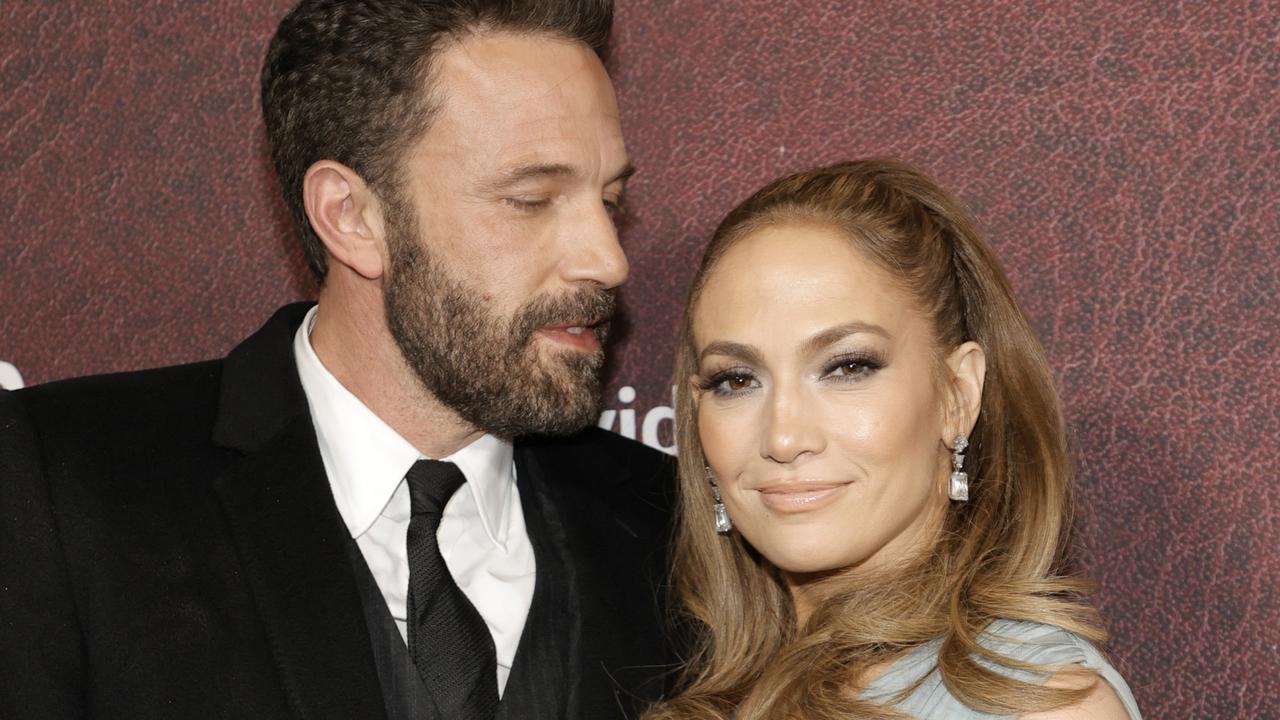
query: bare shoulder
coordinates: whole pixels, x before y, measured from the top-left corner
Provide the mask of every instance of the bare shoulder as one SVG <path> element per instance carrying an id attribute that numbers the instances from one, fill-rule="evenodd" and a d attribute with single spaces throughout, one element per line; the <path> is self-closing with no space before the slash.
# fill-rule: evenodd
<path id="1" fill-rule="evenodd" d="M 1021 720 L 1129 720 L 1130 716 L 1114 687 L 1100 676 L 1091 670 L 1082 667 L 1078 669 L 1060 672 L 1049 678 L 1044 684 L 1053 687 L 1073 689 L 1078 688 L 1091 688 L 1089 695 L 1081 702 L 1069 707 L 1024 715 Z"/>

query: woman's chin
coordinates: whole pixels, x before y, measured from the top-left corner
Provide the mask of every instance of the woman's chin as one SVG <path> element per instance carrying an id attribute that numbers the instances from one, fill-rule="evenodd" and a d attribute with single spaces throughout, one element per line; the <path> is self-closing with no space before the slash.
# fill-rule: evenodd
<path id="1" fill-rule="evenodd" d="M 854 564 L 846 558 L 834 556 L 829 552 L 790 548 L 784 551 L 762 551 L 762 555 L 772 564 L 788 576 L 817 578 L 831 575 L 847 568 Z"/>

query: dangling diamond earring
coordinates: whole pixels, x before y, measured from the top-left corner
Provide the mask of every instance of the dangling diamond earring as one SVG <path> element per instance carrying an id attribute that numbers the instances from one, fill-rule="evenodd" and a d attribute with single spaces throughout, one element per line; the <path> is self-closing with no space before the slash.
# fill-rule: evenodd
<path id="1" fill-rule="evenodd" d="M 963 452 L 968 446 L 968 438 L 963 433 L 955 438 L 953 447 L 952 460 L 953 471 L 949 479 L 949 498 L 954 501 L 964 502 L 968 500 L 969 494 L 969 475 L 962 470 L 965 456 Z"/>
<path id="2" fill-rule="evenodd" d="M 708 465 L 706 471 L 711 488 L 713 496 L 715 502 L 713 508 L 716 531 L 722 535 L 728 534 L 732 528 L 732 522 L 729 516 L 726 508 L 722 500 L 715 476 Z"/>

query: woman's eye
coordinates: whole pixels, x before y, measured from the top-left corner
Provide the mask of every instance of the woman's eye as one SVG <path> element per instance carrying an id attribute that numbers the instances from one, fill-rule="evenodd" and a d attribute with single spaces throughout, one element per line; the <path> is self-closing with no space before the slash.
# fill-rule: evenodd
<path id="1" fill-rule="evenodd" d="M 751 388 L 753 379 L 748 376 L 742 375 L 730 375 L 730 376 L 722 378 L 718 386 L 729 392 L 735 392 Z"/>
<path id="2" fill-rule="evenodd" d="M 831 374 L 850 376 L 862 375 L 867 373 L 870 369 L 868 366 L 860 361 L 847 361 L 840 364 L 834 368 Z"/>
<path id="3" fill-rule="evenodd" d="M 758 382 L 752 374 L 745 372 L 730 371 L 717 374 L 701 383 L 702 389 L 712 391 L 715 395 L 728 396 L 748 391 L 758 386 Z"/>
<path id="4" fill-rule="evenodd" d="M 859 379 L 869 376 L 882 367 L 880 363 L 867 358 L 845 358 L 836 360 L 827 369 L 824 375 L 852 379 Z"/>

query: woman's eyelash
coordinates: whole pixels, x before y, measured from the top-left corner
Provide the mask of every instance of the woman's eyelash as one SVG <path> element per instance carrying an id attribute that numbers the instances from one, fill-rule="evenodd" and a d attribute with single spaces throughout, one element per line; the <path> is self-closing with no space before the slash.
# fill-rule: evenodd
<path id="1" fill-rule="evenodd" d="M 887 363 L 878 355 L 866 352 L 860 352 L 839 356 L 829 361 L 822 371 L 821 378 L 834 378 L 847 381 L 857 381 L 865 378 L 885 367 Z M 710 391 L 717 395 L 728 396 L 748 392 L 758 385 L 757 378 L 753 371 L 743 368 L 729 368 L 709 375 L 698 380 L 698 387 L 703 391 Z"/>
<path id="2" fill-rule="evenodd" d="M 854 353 L 833 358 L 823 370 L 823 377 L 832 376 L 854 378 L 863 378 L 883 368 L 886 362 L 880 357 L 871 353 Z"/>
<path id="3" fill-rule="evenodd" d="M 755 381 L 755 375 L 750 371 L 738 368 L 734 368 L 714 373 L 708 377 L 700 379 L 698 384 L 700 388 L 705 391 L 709 390 L 718 395 L 730 395 L 746 391 L 750 389 L 749 385 Z M 733 382 L 746 387 L 730 387 Z"/>

